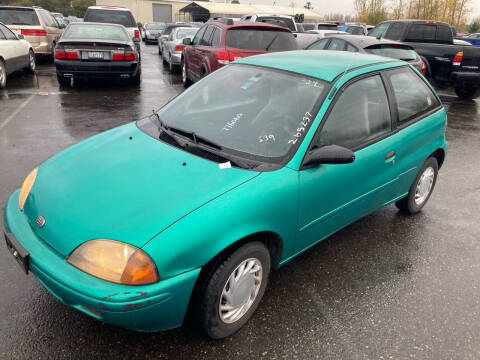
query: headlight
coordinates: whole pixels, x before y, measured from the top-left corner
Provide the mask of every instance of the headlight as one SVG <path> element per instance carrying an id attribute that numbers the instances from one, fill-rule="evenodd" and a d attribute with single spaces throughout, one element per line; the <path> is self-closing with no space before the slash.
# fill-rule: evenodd
<path id="1" fill-rule="evenodd" d="M 135 285 L 146 284 L 156 282 L 159 278 L 155 264 L 149 256 L 141 249 L 125 243 L 108 239 L 96 239 L 85 242 L 74 250 L 67 260 L 70 264 L 91 275 L 109 281 L 122 284 Z"/>
<path id="2" fill-rule="evenodd" d="M 39 168 L 35 168 L 28 174 L 23 183 L 21 189 L 19 197 L 19 207 L 21 211 L 23 211 L 24 205 L 29 194 L 34 184 L 36 177 L 38 169 Z"/>

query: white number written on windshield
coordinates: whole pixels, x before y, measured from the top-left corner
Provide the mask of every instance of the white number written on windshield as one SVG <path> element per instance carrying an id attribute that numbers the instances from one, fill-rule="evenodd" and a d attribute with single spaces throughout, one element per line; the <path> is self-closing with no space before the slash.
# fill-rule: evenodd
<path id="1" fill-rule="evenodd" d="M 299 124 L 299 126 L 296 130 L 296 133 L 292 136 L 294 137 L 287 142 L 290 144 L 296 144 L 296 143 L 305 133 L 307 127 L 310 123 L 312 120 L 312 115 L 308 112 L 306 112 Z"/>

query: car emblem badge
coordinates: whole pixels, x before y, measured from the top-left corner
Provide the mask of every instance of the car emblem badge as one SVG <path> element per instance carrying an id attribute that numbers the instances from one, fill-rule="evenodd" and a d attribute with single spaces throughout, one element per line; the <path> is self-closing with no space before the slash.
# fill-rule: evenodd
<path id="1" fill-rule="evenodd" d="M 45 218 L 43 216 L 39 215 L 36 219 L 36 225 L 40 228 L 44 226 L 46 222 Z"/>

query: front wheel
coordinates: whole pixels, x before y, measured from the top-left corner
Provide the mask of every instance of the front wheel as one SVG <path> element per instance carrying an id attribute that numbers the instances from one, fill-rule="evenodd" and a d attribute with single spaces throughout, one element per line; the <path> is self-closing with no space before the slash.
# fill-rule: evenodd
<path id="1" fill-rule="evenodd" d="M 455 86 L 455 91 L 458 97 L 462 99 L 469 100 L 470 100 L 474 99 L 480 95 L 480 87 L 473 87 L 475 86 L 466 87 L 465 85 L 461 87 L 459 86 Z"/>
<path id="2" fill-rule="evenodd" d="M 199 323 L 202 330 L 211 338 L 218 339 L 232 335 L 240 329 L 249 319 L 257 308 L 266 289 L 271 264 L 269 251 L 263 243 L 257 242 L 252 242 L 244 245 L 218 263 L 211 276 L 200 286 Z"/>
<path id="3" fill-rule="evenodd" d="M 184 59 L 182 58 L 181 62 L 182 78 L 182 82 L 185 88 L 189 87 L 191 85 L 191 81 L 188 77 L 188 74 L 186 65 Z"/>
<path id="4" fill-rule="evenodd" d="M 436 158 L 430 157 L 425 162 L 417 175 L 406 197 L 400 200 L 395 203 L 401 212 L 408 214 L 414 214 L 419 212 L 427 202 L 434 188 L 438 173 L 438 162 Z"/>

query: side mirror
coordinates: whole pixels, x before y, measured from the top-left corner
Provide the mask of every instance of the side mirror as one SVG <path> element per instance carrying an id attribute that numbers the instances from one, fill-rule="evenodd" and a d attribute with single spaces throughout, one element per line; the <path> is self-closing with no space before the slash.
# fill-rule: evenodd
<path id="1" fill-rule="evenodd" d="M 60 23 L 59 26 L 60 29 L 63 29 L 67 26 L 63 23 Z"/>
<path id="2" fill-rule="evenodd" d="M 329 145 L 314 149 L 306 155 L 303 167 L 310 167 L 317 166 L 321 164 L 346 164 L 351 163 L 355 160 L 355 156 L 353 152 L 349 149 L 336 145 Z"/>
<path id="3" fill-rule="evenodd" d="M 189 38 L 184 38 L 182 42 L 183 42 L 184 45 L 191 45 L 192 43 L 191 39 Z"/>
<path id="4" fill-rule="evenodd" d="M 18 34 L 17 37 L 19 40 L 23 40 L 24 39 L 24 35 L 20 34 Z"/>

